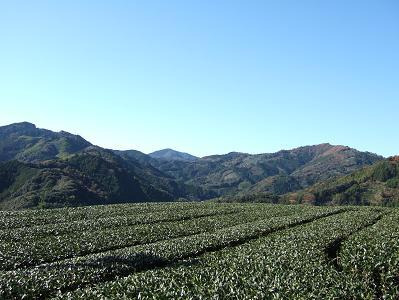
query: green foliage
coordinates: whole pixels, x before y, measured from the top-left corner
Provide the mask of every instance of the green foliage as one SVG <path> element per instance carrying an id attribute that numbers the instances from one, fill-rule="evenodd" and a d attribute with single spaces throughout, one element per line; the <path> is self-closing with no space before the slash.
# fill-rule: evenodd
<path id="1" fill-rule="evenodd" d="M 210 251 L 217 251 L 243 244 L 269 234 L 341 212 L 341 208 L 320 208 L 314 207 L 229 204 L 193 203 L 107 206 L 45 211 L 25 211 L 18 213 L 5 213 L 0 223 L 5 228 L 0 232 L 3 240 L 8 240 L 1 249 L 5 255 L 0 268 L 0 298 L 18 298 L 24 294 L 30 298 L 48 297 L 56 295 L 58 291 L 69 290 L 131 274 L 175 263 L 186 258 L 193 258 Z M 19 252 L 18 256 L 12 255 L 17 247 Z M 65 259 L 65 255 L 75 257 Z"/>
<path id="2" fill-rule="evenodd" d="M 396 178 L 392 178 L 386 181 L 386 186 L 393 189 L 399 188 L 399 179 L 397 176 Z"/>
<path id="3" fill-rule="evenodd" d="M 350 280 L 359 290 L 363 290 L 365 295 L 370 299 L 374 298 L 383 299 L 393 299 L 398 297 L 399 293 L 398 277 L 399 271 L 399 213 L 396 211 L 383 218 L 383 220 L 368 228 L 355 234 L 349 239 L 342 244 L 341 257 L 340 262 L 344 271 L 347 273 Z"/>
<path id="4" fill-rule="evenodd" d="M 271 193 L 251 193 L 253 194 L 235 195 L 225 196 L 216 198 L 211 200 L 211 202 L 224 203 L 278 203 L 279 199 L 280 198 L 276 195 Z"/>
<path id="5" fill-rule="evenodd" d="M 360 207 L 325 207 L 293 205 L 192 203 L 132 204 L 8 212 L 0 212 L 0 234 L 2 259 L 0 263 L 0 299 L 38 298 L 79 299 L 114 299 L 118 298 L 135 299 L 195 299 L 200 298 L 269 299 L 277 296 L 286 299 L 396 299 L 399 295 L 397 280 L 399 260 L 399 209 Z"/>
<path id="6" fill-rule="evenodd" d="M 363 290 L 358 290 L 354 284 L 347 282 L 345 274 L 340 274 L 328 260 L 325 253 L 330 244 L 374 223 L 380 214 L 366 211 L 346 213 L 323 218 L 307 224 L 271 234 L 243 244 L 207 254 L 197 259 L 193 258 L 182 263 L 134 274 L 118 280 L 60 295 L 60 299 L 78 299 L 96 297 L 112 298 L 118 297 L 151 299 L 157 298 L 189 299 L 193 298 L 250 299 L 271 299 L 277 296 L 284 299 L 307 299 L 311 298 L 346 299 L 362 298 Z"/>
<path id="7" fill-rule="evenodd" d="M 382 181 L 380 182 L 385 182 L 389 179 L 398 175 L 396 171 L 396 166 L 388 161 L 384 161 L 376 166 L 373 171 L 372 178 L 375 180 Z"/>
<path id="8" fill-rule="evenodd" d="M 279 195 L 284 194 L 291 191 L 296 190 L 300 188 L 300 186 L 297 181 L 293 178 L 288 176 L 277 176 L 276 180 L 273 183 L 273 191 L 274 193 Z"/>
<path id="9" fill-rule="evenodd" d="M 372 205 L 397 206 L 399 202 L 399 161 L 391 160 L 386 160 L 359 170 L 349 175 L 340 177 L 316 184 L 302 191 L 302 193 L 288 194 L 283 196 L 280 202 L 288 201 L 288 199 L 292 199 L 297 203 L 301 202 L 299 195 L 304 194 L 312 194 L 316 199 L 316 204 L 321 205 L 326 204 L 343 205 Z"/>
<path id="10" fill-rule="evenodd" d="M 158 201 L 171 200 L 171 196 L 153 187 L 148 188 L 146 182 L 140 182 L 129 168 L 116 162 L 110 162 L 98 156 L 89 154 L 76 155 L 65 161 L 55 161 L 34 165 L 29 165 L 18 162 L 11 162 L 0 165 L 0 181 L 2 185 L 0 189 L 0 208 L 7 209 L 13 209 L 34 207 L 45 208 L 96 204 L 127 202 L 131 201 L 135 202 L 150 201 L 152 196 L 157 196 Z"/>
<path id="11" fill-rule="evenodd" d="M 35 125 L 26 122 L 0 127 L 0 162 L 15 159 L 26 162 L 37 162 L 45 160 L 52 159 L 59 157 L 63 158 L 83 150 L 92 145 L 91 144 L 79 136 L 62 131 L 58 133 L 43 129 L 36 128 Z"/>
<path id="12" fill-rule="evenodd" d="M 151 167 L 124 160 L 113 152 L 100 149 L 93 149 L 86 152 L 72 155 L 67 158 L 48 161 L 37 164 L 29 164 L 14 161 L 0 164 L 0 209 L 43 208 L 52 208 L 57 207 L 130 202 L 161 201 L 169 201 L 182 197 L 189 199 L 208 198 L 214 196 L 213 192 L 204 190 L 197 186 L 177 182 Z"/>

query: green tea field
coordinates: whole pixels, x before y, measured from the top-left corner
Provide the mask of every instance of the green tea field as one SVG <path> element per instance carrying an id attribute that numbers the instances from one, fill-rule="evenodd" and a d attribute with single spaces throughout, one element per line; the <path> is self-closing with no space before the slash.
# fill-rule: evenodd
<path id="1" fill-rule="evenodd" d="M 44 210 L 0 211 L 0 299 L 7 299 L 188 299 L 397 299 L 399 295 L 399 210 L 392 208 L 370 207 L 324 207 L 293 205 L 193 203 L 153 203 L 149 204 L 130 204 Z"/>

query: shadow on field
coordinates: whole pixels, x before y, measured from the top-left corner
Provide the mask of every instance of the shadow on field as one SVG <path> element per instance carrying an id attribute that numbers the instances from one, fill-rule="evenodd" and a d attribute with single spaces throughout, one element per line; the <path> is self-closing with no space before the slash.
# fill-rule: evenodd
<path id="1" fill-rule="evenodd" d="M 44 265 L 38 268 L 45 272 L 55 270 L 58 272 L 63 272 L 66 280 L 69 277 L 74 278 L 77 271 L 81 276 L 85 273 L 92 278 L 84 282 L 75 282 L 74 284 L 66 285 L 59 289 L 62 293 L 93 284 L 115 280 L 116 277 L 122 277 L 134 274 L 135 273 L 163 267 L 174 266 L 190 266 L 198 263 L 198 259 L 193 259 L 169 260 L 153 254 L 145 253 L 135 253 L 135 254 L 123 256 L 121 255 L 112 255 L 99 257 L 88 260 L 81 260 L 77 259 L 71 262 L 61 262 L 51 265 Z M 47 297 L 52 295 L 52 291 L 48 290 L 46 291 L 42 291 L 42 295 Z"/>
<path id="2" fill-rule="evenodd" d="M 55 269 L 73 270 L 80 269 L 87 270 L 100 269 L 104 271 L 102 278 L 109 277 L 107 274 L 113 277 L 116 275 L 123 276 L 136 272 L 169 266 L 189 266 L 197 264 L 199 260 L 193 259 L 168 259 L 149 253 L 135 253 L 135 254 L 123 256 L 121 255 L 114 255 L 104 256 L 87 260 L 76 260 L 73 262 L 64 263 L 60 262 L 54 265 L 44 267 L 48 270 Z"/>

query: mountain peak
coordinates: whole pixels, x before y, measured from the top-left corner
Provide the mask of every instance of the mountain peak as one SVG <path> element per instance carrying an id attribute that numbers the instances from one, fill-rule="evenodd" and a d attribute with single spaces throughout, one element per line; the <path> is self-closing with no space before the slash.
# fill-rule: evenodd
<path id="1" fill-rule="evenodd" d="M 23 127 L 32 128 L 36 128 L 36 125 L 32 123 L 24 121 L 25 122 L 22 122 L 11 124 L 12 125 Z"/>
<path id="2" fill-rule="evenodd" d="M 70 134 L 63 131 L 57 133 L 50 130 L 38 128 L 33 124 L 28 122 L 22 122 L 0 127 L 0 162 L 15 159 L 26 162 L 36 162 L 63 157 L 73 154 L 82 150 L 91 145 L 88 141 L 77 135 Z"/>
<path id="3" fill-rule="evenodd" d="M 191 161 L 194 161 L 198 159 L 198 157 L 196 157 L 190 154 L 184 152 L 180 152 L 173 149 L 167 148 L 160 150 L 148 154 L 150 157 L 158 159 L 169 160 Z"/>
<path id="4" fill-rule="evenodd" d="M 18 129 L 36 129 L 36 125 L 32 123 L 24 121 L 24 122 L 13 123 L 8 125 L 2 126 L 0 126 L 0 129 L 11 129 L 9 128 Z"/>

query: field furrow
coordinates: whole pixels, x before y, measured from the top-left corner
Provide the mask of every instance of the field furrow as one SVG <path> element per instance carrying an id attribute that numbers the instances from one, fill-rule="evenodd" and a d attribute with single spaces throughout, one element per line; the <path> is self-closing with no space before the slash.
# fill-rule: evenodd
<path id="1" fill-rule="evenodd" d="M 276 231 L 313 221 L 317 219 L 342 212 L 343 208 L 319 208 L 296 207 L 296 214 L 284 217 L 275 217 L 265 218 L 265 212 L 262 220 L 221 229 L 214 232 L 209 232 L 176 239 L 171 239 L 156 243 L 126 248 L 94 255 L 90 255 L 60 262 L 51 264 L 47 264 L 30 269 L 23 269 L 7 272 L 2 272 L 0 276 L 2 282 L 7 284 L 1 288 L 7 291 L 5 295 L 9 298 L 18 296 L 22 292 L 33 297 L 53 295 L 58 291 L 65 291 L 103 281 L 113 280 L 117 276 L 125 276 L 135 272 L 169 265 L 186 258 L 196 257 L 207 252 L 218 251 L 224 248 L 241 245 Z"/>
<path id="2" fill-rule="evenodd" d="M 342 243 L 338 261 L 340 266 L 346 275 L 346 280 L 364 292 L 363 299 L 396 299 L 399 295 L 399 212 L 395 210 L 370 227 L 357 233 Z"/>
<path id="3" fill-rule="evenodd" d="M 397 299 L 399 295 L 399 209 L 372 207 L 325 207 L 293 205 L 198 203 L 152 203 L 146 204 L 99 206 L 95 207 L 13 212 L 0 212 L 0 299 L 45 299 L 49 298 L 72 299 L 114 299 L 118 298 L 163 299 Z"/>
<path id="4" fill-rule="evenodd" d="M 345 241 L 351 238 L 351 236 L 355 235 L 360 232 L 374 225 L 378 222 L 385 216 L 391 212 L 388 210 L 380 209 L 376 209 L 376 212 L 380 212 L 380 215 L 374 220 L 370 223 L 366 223 L 363 227 L 361 227 L 356 231 L 351 232 L 346 235 L 341 236 L 331 242 L 326 246 L 325 251 L 324 251 L 326 255 L 327 261 L 333 265 L 337 271 L 343 271 L 342 267 L 340 263 L 340 253 L 342 245 Z"/>
<path id="5" fill-rule="evenodd" d="M 271 208 L 259 209 L 249 209 L 233 214 L 229 214 L 218 216 L 208 216 L 185 220 L 176 221 L 153 224 L 147 224 L 131 226 L 120 226 L 101 229 L 94 228 L 90 231 L 77 232 L 61 235 L 40 237 L 30 236 L 20 241 L 8 241 L 0 244 L 0 270 L 10 270 L 23 267 L 28 267 L 50 262 L 91 254 L 130 247 L 135 245 L 152 243 L 157 241 L 197 234 L 204 232 L 212 232 L 221 228 L 258 220 L 264 218 L 268 218 L 287 214 L 291 214 L 296 211 L 288 206 L 286 209 L 275 209 Z"/>
<path id="6" fill-rule="evenodd" d="M 227 248 L 221 251 L 207 254 L 198 259 L 190 259 L 174 266 L 142 272 L 111 282 L 101 284 L 84 289 L 80 289 L 59 296 L 63 299 L 91 299 L 105 297 L 111 298 L 120 297 L 147 299 L 161 298 L 176 299 L 206 299 L 210 298 L 221 299 L 265 299 L 344 298 L 349 295 L 356 299 L 356 290 L 352 290 L 340 273 L 332 266 L 326 262 L 324 252 L 326 245 L 339 238 L 351 234 L 372 223 L 380 216 L 379 212 L 368 210 L 361 210 L 337 214 L 286 230 L 280 231 L 234 248 Z"/>
<path id="7" fill-rule="evenodd" d="M 59 236 L 71 233 L 75 233 L 87 231 L 100 230 L 104 230 L 108 228 L 128 227 L 130 226 L 146 224 L 153 224 L 165 222 L 181 221 L 210 216 L 214 216 L 228 214 L 233 214 L 242 211 L 236 208 L 228 208 L 224 209 L 190 209 L 177 213 L 173 211 L 151 213 L 138 215 L 119 216 L 96 219 L 91 219 L 64 223 L 40 225 L 11 229 L 0 230 L 0 241 L 15 242 L 28 242 L 27 239 L 36 239 L 52 236 Z"/>
<path id="8" fill-rule="evenodd" d="M 76 222 L 84 220 L 96 220 L 104 218 L 111 218 L 123 216 L 142 216 L 146 217 L 150 214 L 158 213 L 162 215 L 178 214 L 187 210 L 218 209 L 242 210 L 242 206 L 235 204 L 224 205 L 209 203 L 201 203 L 192 202 L 188 203 L 151 203 L 110 205 L 69 208 L 64 208 L 49 210 L 36 210 L 14 211 L 0 211 L 0 230 L 9 229 L 24 228 L 34 226 L 38 226 Z M 249 203 L 248 207 L 254 206 Z"/>

